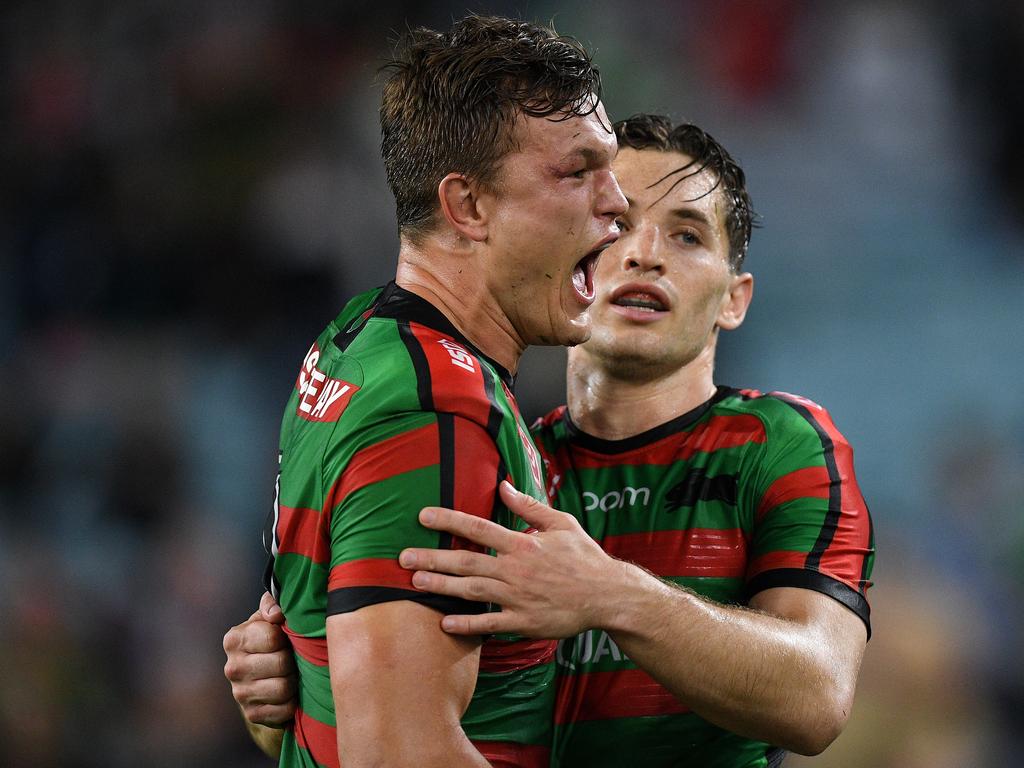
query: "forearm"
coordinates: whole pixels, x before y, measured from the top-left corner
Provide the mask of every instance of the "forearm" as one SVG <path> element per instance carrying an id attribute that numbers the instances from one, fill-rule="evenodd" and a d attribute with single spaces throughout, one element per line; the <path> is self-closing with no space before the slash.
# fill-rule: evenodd
<path id="1" fill-rule="evenodd" d="M 834 658 L 828 630 L 818 625 L 806 624 L 753 610 L 714 603 L 661 580 L 635 565 L 615 561 L 614 603 L 602 624 L 625 654 L 705 719 L 730 731 L 805 754 L 819 753 L 835 738 L 849 714 L 853 682 Z"/>

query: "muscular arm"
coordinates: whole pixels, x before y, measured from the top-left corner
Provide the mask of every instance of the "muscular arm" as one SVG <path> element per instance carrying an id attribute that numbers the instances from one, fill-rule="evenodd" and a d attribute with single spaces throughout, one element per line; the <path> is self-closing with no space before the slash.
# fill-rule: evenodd
<path id="1" fill-rule="evenodd" d="M 327 617 L 327 638 L 332 691 L 336 710 L 338 746 L 341 763 L 348 768 L 367 766 L 488 766 L 463 732 L 459 721 L 473 694 L 479 662 L 479 638 L 447 635 L 440 630 L 438 612 L 423 605 L 403 600 L 367 606 L 356 611 Z"/>
<path id="2" fill-rule="evenodd" d="M 607 562 L 609 587 L 617 598 L 603 607 L 596 621 L 607 630 L 623 652 L 705 719 L 730 731 L 808 755 L 820 753 L 838 736 L 850 715 L 858 673 L 866 641 L 865 625 L 852 611 L 826 595 L 806 589 L 780 588 L 766 590 L 753 597 L 750 609 L 720 605 L 669 584 L 626 562 Z"/>

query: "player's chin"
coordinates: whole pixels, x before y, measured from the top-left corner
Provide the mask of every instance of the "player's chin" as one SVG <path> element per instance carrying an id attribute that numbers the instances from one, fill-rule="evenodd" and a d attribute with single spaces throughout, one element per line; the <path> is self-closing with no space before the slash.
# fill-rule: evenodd
<path id="1" fill-rule="evenodd" d="M 575 311 L 566 313 L 565 320 L 556 331 L 556 343 L 563 346 L 574 346 L 584 343 L 590 338 L 592 331 L 592 324 L 589 309 L 577 307 Z"/>

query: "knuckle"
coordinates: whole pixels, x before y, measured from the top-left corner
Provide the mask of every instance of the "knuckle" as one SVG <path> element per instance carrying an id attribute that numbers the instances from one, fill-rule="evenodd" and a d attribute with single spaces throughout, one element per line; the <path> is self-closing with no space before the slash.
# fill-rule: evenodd
<path id="1" fill-rule="evenodd" d="M 229 653 L 235 649 L 239 643 L 239 630 L 237 626 L 231 628 L 224 636 L 222 641 L 224 652 Z"/>
<path id="2" fill-rule="evenodd" d="M 487 529 L 487 521 L 480 517 L 472 516 L 467 522 L 467 529 L 471 535 L 482 535 Z"/>
<path id="3" fill-rule="evenodd" d="M 466 592 L 467 596 L 475 600 L 482 601 L 483 589 L 481 582 L 475 579 L 468 579 L 466 583 Z"/>

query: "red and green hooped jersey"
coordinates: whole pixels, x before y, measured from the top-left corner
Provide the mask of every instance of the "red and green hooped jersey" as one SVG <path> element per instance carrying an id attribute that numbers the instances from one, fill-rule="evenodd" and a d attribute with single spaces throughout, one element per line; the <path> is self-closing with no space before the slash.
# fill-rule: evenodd
<path id="1" fill-rule="evenodd" d="M 871 520 L 854 475 L 852 449 L 820 406 L 796 396 L 721 388 L 710 401 L 691 412 L 640 435 L 620 441 L 601 440 L 576 429 L 563 405 L 534 425 L 534 435 L 546 462 L 553 506 L 577 515 L 586 530 L 613 556 L 638 563 L 659 576 L 721 603 L 744 604 L 757 591 L 786 585 L 820 591 L 845 604 L 869 625 L 869 608 L 865 597 L 874 558 Z M 785 753 L 769 745 L 736 736 L 703 720 L 632 662 L 603 630 L 592 630 L 558 644 L 559 686 L 552 765 L 730 768 L 778 765 Z"/>
<path id="2" fill-rule="evenodd" d="M 280 444 L 280 468 L 274 512 L 264 536 L 271 557 L 267 582 L 281 603 L 299 671 L 299 712 L 285 738 L 281 766 L 334 766 L 338 764 L 333 703 L 327 665 L 325 616 L 391 600 L 411 600 L 447 613 L 482 612 L 490 606 L 413 590 L 410 573 L 397 563 L 398 553 L 407 546 L 451 548 L 472 547 L 468 542 L 424 528 L 417 521 L 421 507 L 435 505 L 452 507 L 521 529 L 525 526 L 498 501 L 497 484 L 505 478 L 536 498 L 545 498 L 541 461 L 515 404 L 509 374 L 476 350 L 433 305 L 393 284 L 354 298 L 307 353 L 283 417 Z M 462 724 L 466 733 L 495 765 L 547 766 L 554 698 L 554 642 L 498 636 L 485 640 L 475 694 Z"/>

